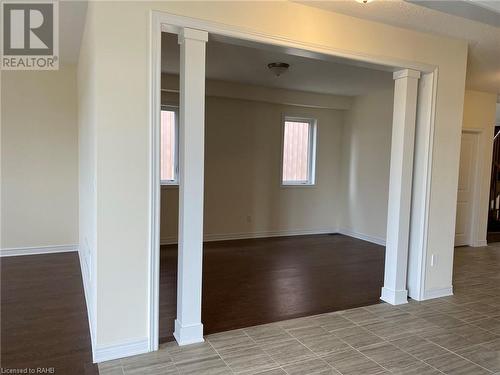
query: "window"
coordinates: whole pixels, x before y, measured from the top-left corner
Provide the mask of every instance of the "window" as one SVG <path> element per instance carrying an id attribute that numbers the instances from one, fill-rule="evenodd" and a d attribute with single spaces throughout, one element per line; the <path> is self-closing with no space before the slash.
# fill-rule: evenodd
<path id="1" fill-rule="evenodd" d="M 283 128 L 282 170 L 282 185 L 314 185 L 315 181 L 315 163 L 316 141 L 316 120 L 314 119 L 291 117 L 285 117 Z"/>
<path id="2" fill-rule="evenodd" d="M 160 157 L 160 177 L 162 185 L 178 185 L 178 108 L 162 106 L 161 115 L 161 134 Z"/>

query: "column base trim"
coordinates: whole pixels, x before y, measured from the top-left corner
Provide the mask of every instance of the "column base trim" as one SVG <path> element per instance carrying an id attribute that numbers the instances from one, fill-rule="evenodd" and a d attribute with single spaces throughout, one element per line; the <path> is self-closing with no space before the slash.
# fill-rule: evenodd
<path id="1" fill-rule="evenodd" d="M 453 286 L 452 286 L 445 288 L 428 290 L 424 292 L 423 300 L 427 300 L 431 299 L 444 297 L 453 295 Z"/>
<path id="2" fill-rule="evenodd" d="M 385 287 L 383 287 L 380 299 L 392 305 L 399 305 L 408 303 L 408 292 L 407 290 L 403 290 L 395 291 Z"/>
<path id="3" fill-rule="evenodd" d="M 488 245 L 486 239 L 482 240 L 478 240 L 472 243 L 471 246 L 472 247 L 484 247 Z"/>
<path id="4" fill-rule="evenodd" d="M 175 329 L 173 334 L 175 339 L 180 346 L 204 342 L 203 333 L 203 324 L 199 323 L 199 324 L 183 326 L 176 318 L 175 323 Z"/>

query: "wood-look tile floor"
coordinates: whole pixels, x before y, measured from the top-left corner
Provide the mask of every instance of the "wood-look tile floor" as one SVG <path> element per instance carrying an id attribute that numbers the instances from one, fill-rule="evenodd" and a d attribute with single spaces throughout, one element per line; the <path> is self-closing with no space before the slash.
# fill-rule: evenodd
<path id="1" fill-rule="evenodd" d="M 292 374 L 311 375 L 322 374 L 365 375 L 397 374 L 402 375 L 425 375 L 430 374 L 465 375 L 500 374 L 500 244 L 482 248 L 457 248 L 455 252 L 454 283 L 455 292 L 453 296 L 421 302 L 410 301 L 407 305 L 394 306 L 381 304 L 279 322 L 208 335 L 204 343 L 181 347 L 174 342 L 162 344 L 159 351 L 99 365 L 101 375 L 160 374 L 254 374 L 269 375 Z"/>

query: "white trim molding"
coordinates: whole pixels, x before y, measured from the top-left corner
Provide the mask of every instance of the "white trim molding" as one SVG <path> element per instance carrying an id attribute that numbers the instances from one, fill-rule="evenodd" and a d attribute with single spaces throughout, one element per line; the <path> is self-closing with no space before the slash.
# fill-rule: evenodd
<path id="1" fill-rule="evenodd" d="M 269 231 L 251 232 L 216 234 L 205 234 L 203 240 L 205 242 L 225 241 L 230 240 L 247 239 L 264 238 L 279 237 L 326 234 L 333 234 L 340 233 L 337 229 L 332 227 L 333 228 L 317 229 L 295 230 Z M 177 236 L 169 236 L 161 239 L 160 244 L 163 245 L 178 244 Z"/>
<path id="2" fill-rule="evenodd" d="M 418 106 L 417 101 L 421 72 L 409 69 L 404 69 L 394 73 L 394 99 L 392 128 L 388 202 L 384 283 L 381 299 L 392 304 L 405 303 L 407 294 L 407 279 L 410 238 L 410 226 L 412 211 L 411 203 L 412 197 L 415 143 L 416 137 L 415 131 Z"/>
<path id="3" fill-rule="evenodd" d="M 383 287 L 382 290 L 381 295 L 381 299 L 386 302 L 392 305 L 399 305 L 408 303 L 408 291 L 406 290 L 392 290 L 386 287 Z"/>
<path id="4" fill-rule="evenodd" d="M 179 103 L 180 124 L 179 131 L 179 179 L 178 240 L 177 305 L 177 311 L 174 335 L 179 344 L 183 344 L 186 336 L 190 342 L 203 342 L 203 326 L 201 322 L 202 298 L 203 225 L 204 189 L 205 116 L 205 86 L 206 44 L 208 40 L 208 33 L 197 29 L 181 28 L 178 35 L 178 42 L 180 46 Z"/>
<path id="5" fill-rule="evenodd" d="M 421 75 L 420 71 L 413 70 L 409 69 L 402 69 L 404 70 L 400 70 L 393 73 L 393 79 L 395 80 L 405 78 L 413 78 L 418 79 L 422 76 Z"/>
<path id="6" fill-rule="evenodd" d="M 143 338 L 141 339 L 133 340 L 115 344 L 103 346 L 99 346 L 95 348 L 94 355 L 94 363 L 99 363 L 135 355 L 143 354 L 150 351 L 149 344 L 150 346 L 149 338 Z"/>
<path id="7" fill-rule="evenodd" d="M 453 295 L 453 286 L 449 286 L 451 287 L 428 290 L 424 292 L 424 295 L 422 300 L 426 300 L 443 297 L 449 296 Z"/>
<path id="8" fill-rule="evenodd" d="M 344 235 L 362 240 L 376 244 L 381 246 L 385 246 L 386 242 L 385 238 L 376 236 L 369 235 L 354 231 L 350 229 L 342 227 L 338 229 L 338 233 Z"/>
<path id="9" fill-rule="evenodd" d="M 150 13 L 149 46 L 149 84 L 150 88 L 149 95 L 149 113 L 150 141 L 149 146 L 151 151 L 149 172 L 150 182 L 150 194 L 149 198 L 150 202 L 149 213 L 149 240 L 148 263 L 149 275 L 148 298 L 148 345 L 149 351 L 154 351 L 159 349 L 159 279 L 160 257 L 160 201 L 161 195 L 160 172 L 160 150 L 161 122 L 160 118 L 161 112 L 161 44 L 162 14 L 154 11 Z"/>
<path id="10" fill-rule="evenodd" d="M 471 247 L 484 247 L 488 245 L 487 242 L 487 240 L 478 240 L 474 242 L 471 245 Z"/>
<path id="11" fill-rule="evenodd" d="M 435 117 L 435 104 L 437 96 L 437 86 L 438 68 L 433 73 L 423 73 L 419 81 L 418 102 L 415 135 L 414 164 L 410 226 L 410 233 L 408 253 L 408 265 L 407 286 L 409 298 L 420 299 L 425 291 L 427 259 L 429 236 L 429 221 L 430 199 L 434 137 Z"/>
<path id="12" fill-rule="evenodd" d="M 6 248 L 0 249 L 0 257 L 18 256 L 31 255 L 36 255 L 58 253 L 71 252 L 78 251 L 78 244 L 71 244 L 67 245 L 54 245 L 50 246 L 28 247 Z"/>
<path id="13" fill-rule="evenodd" d="M 88 266 L 83 257 L 81 251 L 78 251 L 79 260 L 82 278 L 85 299 L 87 312 L 87 318 L 89 325 L 89 329 L 91 341 L 91 347 L 93 362 L 96 363 L 95 342 L 94 328 L 93 330 L 94 325 L 93 321 L 95 316 L 92 313 L 92 304 L 91 292 L 92 292 L 90 284 Z"/>
<path id="14" fill-rule="evenodd" d="M 189 345 L 192 344 L 204 342 L 203 333 L 203 324 L 199 323 L 191 325 L 183 326 L 177 318 L 175 321 L 175 328 L 173 334 L 179 346 Z"/>

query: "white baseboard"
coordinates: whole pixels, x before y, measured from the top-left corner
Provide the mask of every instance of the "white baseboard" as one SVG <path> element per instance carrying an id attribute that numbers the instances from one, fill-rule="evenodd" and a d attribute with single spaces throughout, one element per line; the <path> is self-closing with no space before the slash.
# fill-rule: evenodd
<path id="1" fill-rule="evenodd" d="M 82 276 L 82 280 L 84 289 L 85 303 L 86 301 L 87 316 L 89 324 L 89 329 L 90 333 L 93 362 L 96 363 L 95 354 L 95 342 L 93 330 L 94 323 L 93 322 L 93 315 L 91 312 L 91 297 L 90 295 L 91 291 L 88 278 L 88 272 L 87 268 L 86 263 L 82 257 L 81 251 L 78 251 L 80 267 Z"/>
<path id="2" fill-rule="evenodd" d="M 8 248 L 4 248 L 0 249 L 0 257 L 18 256 L 29 255 L 49 254 L 54 253 L 58 253 L 78 251 L 78 244 L 71 244 L 69 245 L 41 246 L 39 247 L 28 247 Z"/>
<path id="3" fill-rule="evenodd" d="M 382 300 L 392 305 L 399 305 L 408 303 L 408 294 L 407 290 L 397 290 L 397 291 L 389 289 L 390 288 L 383 287 L 382 290 L 381 300 Z"/>
<path id="4" fill-rule="evenodd" d="M 94 363 L 99 363 L 135 355 L 143 354 L 149 352 L 149 338 L 144 338 L 142 339 L 134 340 L 116 344 L 96 347 L 94 354 Z"/>
<path id="5" fill-rule="evenodd" d="M 345 228 L 338 228 L 338 233 L 355 238 L 369 242 L 371 242 L 379 245 L 384 246 L 386 245 L 386 241 L 385 238 L 384 238 L 368 235 Z"/>
<path id="6" fill-rule="evenodd" d="M 206 234 L 204 237 L 204 242 L 224 241 L 228 240 L 261 238 L 293 236 L 308 235 L 326 234 L 337 233 L 337 228 L 330 228 L 301 230 L 266 231 L 259 232 L 241 233 L 215 234 Z M 177 244 L 177 236 L 173 237 L 166 237 L 159 240 L 161 245 Z"/>
<path id="7" fill-rule="evenodd" d="M 173 335 L 179 345 L 180 346 L 189 345 L 191 344 L 204 342 L 203 333 L 203 324 L 200 323 L 192 325 L 184 326 L 176 319 L 175 322 L 175 327 Z"/>
<path id="8" fill-rule="evenodd" d="M 424 292 L 423 300 L 425 300 L 443 297 L 449 296 L 453 295 L 453 286 L 449 286 L 451 287 L 437 289 L 429 290 L 428 290 Z"/>
<path id="9" fill-rule="evenodd" d="M 470 245 L 473 247 L 484 247 L 488 245 L 486 239 L 482 240 L 478 240 L 474 243 Z"/>

